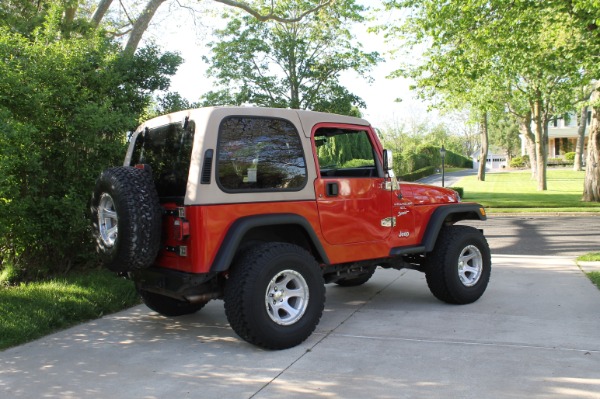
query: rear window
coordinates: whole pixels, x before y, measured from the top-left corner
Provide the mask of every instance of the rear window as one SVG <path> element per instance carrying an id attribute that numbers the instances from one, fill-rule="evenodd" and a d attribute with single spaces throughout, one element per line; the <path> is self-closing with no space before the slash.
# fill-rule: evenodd
<path id="1" fill-rule="evenodd" d="M 159 197 L 163 198 L 172 197 L 185 197 L 194 135 L 194 122 L 188 122 L 185 127 L 180 123 L 170 124 L 152 129 L 147 129 L 137 136 L 130 165 L 141 164 L 147 164 L 151 166 L 156 187 Z"/>
<path id="2" fill-rule="evenodd" d="M 284 119 L 245 116 L 243 117 L 229 117 L 223 120 L 219 129 L 217 164 L 217 172 L 218 184 L 224 191 L 231 192 L 266 191 L 294 191 L 302 189 L 307 182 L 306 164 L 298 132 L 292 123 Z"/>

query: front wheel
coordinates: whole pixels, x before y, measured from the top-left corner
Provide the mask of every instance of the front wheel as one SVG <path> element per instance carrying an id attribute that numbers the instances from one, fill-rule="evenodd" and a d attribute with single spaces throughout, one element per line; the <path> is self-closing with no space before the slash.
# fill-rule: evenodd
<path id="1" fill-rule="evenodd" d="M 313 257 L 303 249 L 294 245 L 283 243 L 266 243 L 248 250 L 231 268 L 224 292 L 225 312 L 232 329 L 243 339 L 255 345 L 269 349 L 284 349 L 298 345 L 311 335 L 320 319 L 324 308 L 325 290 L 321 269 Z"/>
<path id="2" fill-rule="evenodd" d="M 486 289 L 490 278 L 491 270 L 491 258 L 489 246 L 483 234 L 478 230 L 469 226 L 458 226 L 454 225 L 442 228 L 433 251 L 426 259 L 425 269 L 427 283 L 433 295 L 444 302 L 456 304 L 465 304 L 474 302 L 482 296 Z"/>

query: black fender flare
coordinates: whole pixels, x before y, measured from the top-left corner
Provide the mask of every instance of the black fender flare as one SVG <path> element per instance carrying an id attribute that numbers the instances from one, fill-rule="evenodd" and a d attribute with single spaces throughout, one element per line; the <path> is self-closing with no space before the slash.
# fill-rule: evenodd
<path id="1" fill-rule="evenodd" d="M 254 215 L 240 218 L 235 221 L 229 229 L 213 261 L 210 272 L 222 272 L 228 270 L 239 247 L 245 234 L 250 230 L 257 227 L 271 226 L 276 225 L 298 225 L 306 232 L 312 244 L 325 264 L 329 264 L 329 260 L 325 251 L 317 235 L 308 220 L 297 214 L 284 213 L 280 214 L 274 214 Z"/>
<path id="2" fill-rule="evenodd" d="M 449 218 L 453 223 L 462 220 L 479 220 L 483 221 L 487 219 L 483 206 L 476 203 L 458 203 L 438 207 L 432 214 L 422 240 L 422 245 L 426 252 L 431 252 L 433 249 L 437 240 L 439 233 L 445 221 Z"/>

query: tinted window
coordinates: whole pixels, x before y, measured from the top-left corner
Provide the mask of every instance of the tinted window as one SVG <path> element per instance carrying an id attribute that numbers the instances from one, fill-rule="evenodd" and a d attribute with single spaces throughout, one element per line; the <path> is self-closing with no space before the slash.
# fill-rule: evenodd
<path id="1" fill-rule="evenodd" d="M 306 166 L 301 143 L 297 130 L 288 120 L 253 117 L 229 117 L 222 121 L 219 132 L 217 169 L 218 182 L 225 191 L 232 191 L 263 190 L 267 191 L 280 190 L 300 190 L 306 183 Z"/>
<path id="2" fill-rule="evenodd" d="M 153 176 L 159 197 L 181 197 L 185 196 L 188 175 L 189 171 L 194 132 L 194 122 L 189 122 L 184 130 L 182 123 L 171 124 L 163 126 L 140 133 L 137 137 L 133 152 L 131 164 L 149 164 L 152 168 Z"/>

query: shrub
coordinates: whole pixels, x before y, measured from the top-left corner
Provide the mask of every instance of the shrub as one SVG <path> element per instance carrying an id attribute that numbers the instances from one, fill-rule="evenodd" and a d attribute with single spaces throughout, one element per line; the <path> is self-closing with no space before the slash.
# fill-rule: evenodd
<path id="1" fill-rule="evenodd" d="M 522 168 L 527 166 L 524 157 L 518 156 L 520 157 L 513 157 L 510 162 L 509 166 L 512 168 Z"/>
<path id="2" fill-rule="evenodd" d="M 547 161 L 547 166 L 563 166 L 572 165 L 574 161 L 572 159 L 571 161 L 560 158 L 549 158 Z"/>
<path id="3" fill-rule="evenodd" d="M 429 176 L 435 173 L 436 169 L 432 166 L 428 166 L 428 167 L 423 168 L 411 173 L 405 174 L 401 176 L 400 175 L 401 180 L 408 181 L 415 181 L 424 177 Z"/>
<path id="4" fill-rule="evenodd" d="M 573 163 L 575 159 L 576 153 L 574 152 L 569 152 L 565 154 L 564 157 L 565 160 L 570 162 Z"/>
<path id="5" fill-rule="evenodd" d="M 462 187 L 447 187 L 455 191 L 459 194 L 460 198 L 463 198 L 464 196 L 464 188 Z"/>
<path id="6" fill-rule="evenodd" d="M 149 104 L 153 90 L 168 88 L 169 79 L 182 59 L 168 53 L 161 56 L 155 48 L 143 48 L 133 57 L 120 55 L 120 48 L 113 42 L 101 36 L 55 39 L 61 36 L 50 32 L 41 33 L 30 39 L 0 27 L 0 85 L 2 92 L 0 104 L 0 268 L 5 280 L 12 281 L 16 277 L 31 279 L 67 271 L 74 265 L 88 263 L 93 257 L 87 205 L 97 175 L 107 166 L 122 163 L 125 131 L 137 126 L 139 116 Z"/>
<path id="7" fill-rule="evenodd" d="M 374 160 L 360 159 L 352 159 L 352 160 L 345 162 L 342 166 L 342 168 L 357 168 L 365 166 L 374 166 L 373 161 Z"/>

